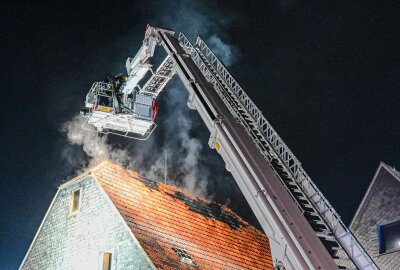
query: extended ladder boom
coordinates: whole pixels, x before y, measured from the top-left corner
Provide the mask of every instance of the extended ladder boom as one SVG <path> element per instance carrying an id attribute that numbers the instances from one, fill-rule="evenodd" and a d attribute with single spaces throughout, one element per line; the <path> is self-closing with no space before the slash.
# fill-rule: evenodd
<path id="1" fill-rule="evenodd" d="M 224 160 L 226 167 L 232 174 L 270 241 L 271 253 L 278 270 L 282 266 L 286 269 L 321 269 L 328 270 L 341 268 L 337 256 L 338 250 L 343 250 L 347 260 L 351 261 L 358 270 L 377 270 L 378 268 L 353 235 L 341 220 L 339 216 L 306 173 L 297 159 L 244 91 L 200 37 L 194 46 L 181 32 L 177 38 L 172 30 L 147 26 L 145 39 L 142 47 L 134 58 L 128 58 L 126 65 L 129 77 L 123 90 L 126 97 L 136 88 L 139 81 L 152 68 L 147 59 L 152 58 L 156 44 L 162 45 L 168 55 L 158 68 L 140 90 L 139 95 L 156 97 L 176 72 L 189 93 L 188 107 L 197 110 L 211 134 L 208 146 L 217 150 Z"/>
<path id="2" fill-rule="evenodd" d="M 287 269 L 338 269 L 333 259 L 337 250 L 342 248 L 358 269 L 378 269 L 372 260 L 340 219 L 333 208 L 304 171 L 299 162 L 243 90 L 200 37 L 194 47 L 184 35 L 180 33 L 178 41 L 174 36 L 161 32 L 162 44 L 166 51 L 176 62 L 177 73 L 189 92 L 188 106 L 197 110 L 211 133 L 209 144 L 219 152 L 225 161 L 227 169 L 231 172 L 249 203 L 270 240 L 271 250 L 276 263 L 282 265 Z M 323 240 L 333 242 L 324 245 Z"/>
<path id="3" fill-rule="evenodd" d="M 237 119 L 223 101 L 226 97 L 219 95 L 220 88 L 216 89 L 206 76 L 211 75 L 211 71 L 205 72 L 207 67 L 205 63 L 199 68 L 190 56 L 196 51 L 184 50 L 175 37 L 161 32 L 162 44 L 166 51 L 176 62 L 177 73 L 189 92 L 189 99 L 188 103 L 190 107 L 197 110 L 211 133 L 210 146 L 217 149 L 226 163 L 226 167 L 234 177 L 270 240 L 272 256 L 287 269 L 337 269 L 333 260 L 309 225 L 288 193 L 278 179 L 274 171 L 265 161 L 262 155 Z"/>

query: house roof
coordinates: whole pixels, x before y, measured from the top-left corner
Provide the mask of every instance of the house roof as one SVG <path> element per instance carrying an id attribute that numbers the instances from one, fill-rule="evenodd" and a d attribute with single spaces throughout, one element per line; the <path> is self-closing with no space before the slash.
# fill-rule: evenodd
<path id="1" fill-rule="evenodd" d="M 273 269 L 270 249 L 267 237 L 226 207 L 204 199 L 196 197 L 175 187 L 147 180 L 134 171 L 127 170 L 119 165 L 108 162 L 104 162 L 90 171 L 91 173 L 110 198 L 149 257 L 158 269 L 242 269 Z"/>
<path id="2" fill-rule="evenodd" d="M 383 175 L 387 173 L 391 175 L 395 179 L 400 182 L 400 172 L 399 172 L 393 168 L 381 161 L 368 188 L 355 214 L 350 225 L 350 229 L 353 230 L 358 227 L 358 225 L 362 218 L 368 206 L 368 204 L 371 198 L 372 197 L 380 179 L 382 179 Z"/>

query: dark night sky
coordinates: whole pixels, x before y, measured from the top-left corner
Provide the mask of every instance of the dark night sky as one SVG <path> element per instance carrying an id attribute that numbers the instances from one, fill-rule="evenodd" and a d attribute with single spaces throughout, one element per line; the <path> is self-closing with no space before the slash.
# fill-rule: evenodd
<path id="1" fill-rule="evenodd" d="M 92 82 L 102 79 L 105 74 L 123 69 L 126 57 L 134 55 L 140 46 L 146 23 L 161 24 L 189 34 L 193 38 L 196 33 L 207 36 L 216 35 L 234 48 L 236 61 L 229 68 L 233 74 L 302 163 L 307 172 L 348 225 L 380 161 L 400 168 L 399 111 L 398 105 L 400 100 L 399 29 L 399 1 L 308 1 L 281 0 L 277 1 L 211 1 L 194 4 L 184 1 L 111 1 L 107 2 L 99 1 L 85 4 L 32 2 L 21 5 L 1 3 L 1 71 L 2 107 L 0 207 L 0 269 L 14 269 L 19 266 L 60 183 L 72 176 L 77 167 L 66 166 L 62 151 L 68 143 L 65 135 L 59 131 L 61 126 L 77 113 Z M 207 132 L 200 126 L 192 135 L 206 140 Z M 193 20 L 192 13 L 205 26 L 199 29 Z M 232 207 L 241 213 L 240 204 L 233 202 Z M 79 147 L 69 148 L 77 152 L 77 158 L 82 156 Z M 214 196 L 221 202 L 227 199 L 223 196 Z M 236 193 L 230 200 L 241 200 Z"/>

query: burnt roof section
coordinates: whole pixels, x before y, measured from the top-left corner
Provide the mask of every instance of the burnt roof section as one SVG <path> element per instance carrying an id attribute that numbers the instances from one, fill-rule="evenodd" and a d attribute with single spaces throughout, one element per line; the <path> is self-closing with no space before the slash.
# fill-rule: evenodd
<path id="1" fill-rule="evenodd" d="M 155 181 L 145 177 L 141 176 L 140 175 L 137 179 L 144 183 L 149 189 L 154 189 L 158 190 L 158 182 Z"/>
<path id="2" fill-rule="evenodd" d="M 195 197 L 179 188 L 164 184 L 160 182 L 147 181 L 134 171 L 127 170 L 119 165 L 109 162 L 105 162 L 91 170 L 93 176 L 113 204 L 149 258 L 157 269 L 185 269 L 189 270 L 206 269 L 273 269 L 271 254 L 268 239 L 265 235 L 244 221 L 232 211 L 225 207 L 209 201 Z M 191 264 L 189 259 L 182 258 L 173 248 L 185 251 L 196 264 Z"/>
<path id="3" fill-rule="evenodd" d="M 220 205 L 214 202 L 207 202 L 199 198 L 193 199 L 180 191 L 176 191 L 175 193 L 169 195 L 174 198 L 180 200 L 186 204 L 189 208 L 189 210 L 193 211 L 202 215 L 208 218 L 212 218 L 213 220 L 217 220 L 222 222 L 226 224 L 232 228 L 236 230 L 241 226 L 245 226 L 245 224 L 238 219 L 238 217 L 231 212 L 229 212 Z"/>

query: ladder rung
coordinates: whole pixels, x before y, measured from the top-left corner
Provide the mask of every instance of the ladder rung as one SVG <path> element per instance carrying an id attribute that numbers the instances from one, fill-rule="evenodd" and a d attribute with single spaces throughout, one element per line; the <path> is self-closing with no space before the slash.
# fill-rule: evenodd
<path id="1" fill-rule="evenodd" d="M 325 222 L 324 222 L 320 220 L 313 220 L 309 222 L 316 225 L 322 225 L 326 226 Z"/>
<path id="2" fill-rule="evenodd" d="M 317 213 L 308 211 L 305 211 L 306 213 L 312 216 L 320 217 L 319 216 Z"/>

